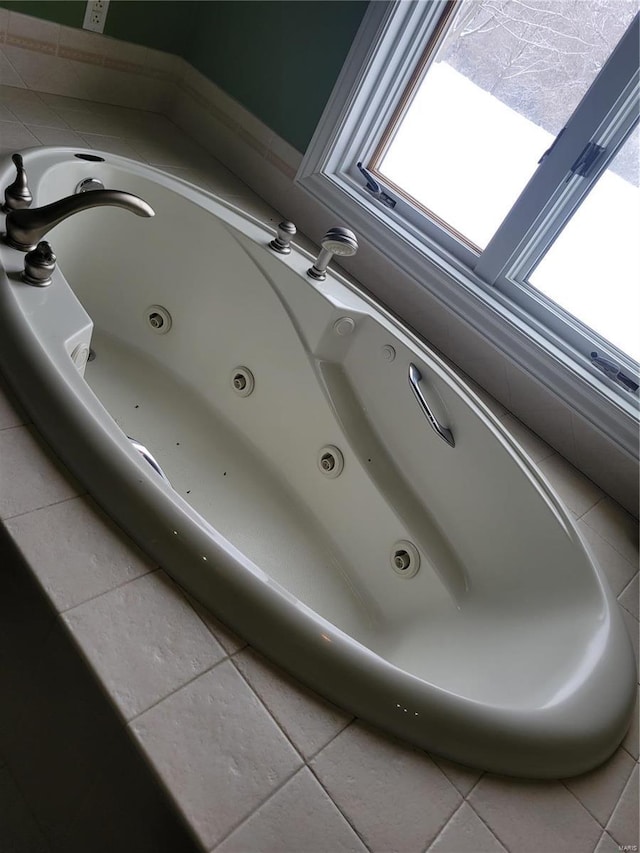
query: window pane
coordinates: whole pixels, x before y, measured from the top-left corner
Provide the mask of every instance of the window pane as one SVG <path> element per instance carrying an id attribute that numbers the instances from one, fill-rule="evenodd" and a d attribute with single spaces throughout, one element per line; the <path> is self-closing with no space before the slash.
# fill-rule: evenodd
<path id="1" fill-rule="evenodd" d="M 537 267 L 529 280 L 537 289 L 634 359 L 640 362 L 640 169 L 638 159 L 640 129 L 636 128 Z"/>
<path id="2" fill-rule="evenodd" d="M 540 158 L 574 110 L 635 15 L 638 0 L 462 0 L 439 49 L 417 89 L 376 169 L 404 190 L 449 227 L 478 248 L 484 249 L 533 173 Z"/>

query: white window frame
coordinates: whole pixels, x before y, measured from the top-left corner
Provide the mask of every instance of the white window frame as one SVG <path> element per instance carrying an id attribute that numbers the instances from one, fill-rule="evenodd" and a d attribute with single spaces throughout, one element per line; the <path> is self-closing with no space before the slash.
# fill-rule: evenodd
<path id="1" fill-rule="evenodd" d="M 522 279 L 531 267 L 532 255 L 527 246 L 533 228 L 552 239 L 558 231 L 558 197 L 538 207 L 532 220 L 525 193 L 538 190 L 528 185 L 517 203 L 525 211 L 520 223 L 513 217 L 507 229 L 501 228 L 480 256 L 440 229 L 425 230 L 425 215 L 394 194 L 396 205 L 392 210 L 371 193 L 356 165 L 370 157 L 407 86 L 430 35 L 444 11 L 445 0 L 426 2 L 370 2 L 351 50 L 296 177 L 296 182 L 396 265 L 403 272 L 539 380 L 634 457 L 638 457 L 638 396 L 627 393 L 594 367 L 566 331 L 566 316 Z M 566 175 L 575 160 L 575 148 L 591 140 L 602 144 L 603 129 L 611 124 L 610 109 L 592 104 L 604 104 L 602 93 L 611 82 L 604 73 L 593 87 L 595 100 L 577 116 L 536 171 L 558 185 L 557 175 Z M 617 105 L 616 139 L 607 129 L 608 161 L 625 139 L 633 113 L 638 76 L 621 83 L 617 63 L 609 75 L 626 94 L 627 106 Z M 572 179 L 564 186 L 562 203 L 577 205 L 586 191 L 584 179 Z M 609 346 L 597 348 L 635 377 L 637 367 L 634 362 Z M 576 332 L 584 335 L 586 327 L 576 323 Z M 621 50 L 634 50 L 630 38 Z M 450 285 L 443 290 L 443 272 Z"/>

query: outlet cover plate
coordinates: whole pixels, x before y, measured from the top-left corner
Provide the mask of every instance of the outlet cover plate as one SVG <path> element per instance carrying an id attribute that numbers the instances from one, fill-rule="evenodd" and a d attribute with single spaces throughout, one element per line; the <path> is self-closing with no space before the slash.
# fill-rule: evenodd
<path id="1" fill-rule="evenodd" d="M 88 0 L 86 7 L 83 25 L 83 29 L 90 30 L 96 32 L 103 33 L 109 4 L 109 0 Z"/>

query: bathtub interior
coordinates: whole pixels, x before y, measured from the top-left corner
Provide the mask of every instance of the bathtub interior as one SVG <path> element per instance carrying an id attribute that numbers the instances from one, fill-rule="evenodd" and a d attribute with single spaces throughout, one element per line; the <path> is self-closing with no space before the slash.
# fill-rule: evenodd
<path id="1" fill-rule="evenodd" d="M 264 571 L 266 577 L 384 659 L 451 692 L 506 706 L 549 704 L 607 640 L 607 594 L 564 509 L 498 424 L 448 367 L 362 297 L 332 277 L 315 285 L 304 275 L 310 259 L 300 252 L 281 260 L 264 247 L 270 236 L 261 225 L 212 200 L 203 207 L 196 192 L 178 183 L 168 186 L 110 164 L 76 161 L 49 168 L 35 188 L 37 205 L 69 194 L 83 177 L 97 176 L 109 187 L 137 193 L 156 209 L 156 217 L 145 221 L 118 209 L 96 208 L 59 224 L 49 235 L 61 270 L 80 303 L 66 314 L 62 343 L 68 353 L 90 336 L 95 358 L 86 365 L 85 380 L 123 431 L 149 447 L 179 495 Z M 454 432 L 456 447 L 450 448 L 430 429 L 408 386 L 407 369 L 417 363 L 436 413 Z M 415 542 L 421 554 L 421 570 L 412 578 L 399 577 L 390 566 L 395 542 Z M 327 444 L 340 448 L 346 461 L 340 477 L 326 478 L 318 468 L 318 451 Z M 244 398 L 233 391 L 230 377 L 241 364 L 255 376 L 254 392 Z M 161 335 L 148 324 L 149 306 L 162 305 L 172 317 L 171 331 Z M 335 322 L 347 316 L 354 321 L 353 332 L 338 335 Z M 52 287 L 32 297 L 46 303 Z"/>

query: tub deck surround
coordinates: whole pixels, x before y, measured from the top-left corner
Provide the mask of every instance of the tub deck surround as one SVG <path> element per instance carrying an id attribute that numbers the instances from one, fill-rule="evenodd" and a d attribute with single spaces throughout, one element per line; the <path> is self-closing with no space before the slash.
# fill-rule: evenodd
<path id="1" fill-rule="evenodd" d="M 333 274 L 316 286 L 305 275 L 312 258 L 298 249 L 283 259 L 265 248 L 274 234 L 238 209 L 158 170 L 103 152 L 105 163 L 77 159 L 77 149 L 51 148 L 24 154 L 35 206 L 69 195 L 88 176 L 142 197 L 157 212 L 152 220 L 136 220 L 121 211 L 102 207 L 84 211 L 57 225 L 48 236 L 60 261 L 51 287 L 33 289 L 19 279 L 23 254 L 2 245 L 1 365 L 40 430 L 89 492 L 159 565 L 259 649 L 331 701 L 423 748 L 494 771 L 545 777 L 576 775 L 605 761 L 624 737 L 635 697 L 633 653 L 615 599 L 585 550 L 570 514 L 519 446 L 449 367 L 375 304 Z M 144 686 L 148 644 L 129 649 L 130 683 L 121 681 L 119 650 L 106 654 L 104 637 L 128 636 L 133 602 L 163 605 L 147 575 L 64 616 L 127 721 L 219 663 L 223 652 L 210 650 L 206 632 L 182 648 L 178 626 L 187 616 L 157 620 L 158 641 L 177 651 L 163 658 L 165 681 Z M 437 420 L 452 428 L 455 448 L 429 427 L 408 384 L 414 363 Z M 168 476 L 170 486 L 141 457 L 126 436 L 146 444 Z M 345 465 L 339 476 L 325 476 L 317 462 L 328 450 Z M 404 555 L 421 565 L 416 576 L 399 578 L 392 565 Z M 223 837 L 214 826 L 206 842 L 211 846 Z M 250 386 L 234 388 L 240 374 Z"/>
<path id="2" fill-rule="evenodd" d="M 299 850 L 303 838 L 308 849 L 437 850 L 441 853 L 459 853 L 472 838 L 472 849 L 521 851 L 544 848 L 583 851 L 617 849 L 619 844 L 637 843 L 637 724 L 617 751 L 601 768 L 571 780 L 530 783 L 502 779 L 412 749 L 361 725 L 308 691 L 257 656 L 196 603 L 190 600 L 228 656 L 188 683 L 199 687 L 190 691 L 169 681 L 157 689 L 165 697 L 126 724 L 130 732 L 138 720 L 143 750 L 193 827 L 198 826 L 203 849 L 232 850 L 260 849 L 264 839 L 277 839 L 278 850 Z M 0 504 L 0 514 L 58 610 L 74 615 L 83 628 L 74 635 L 80 644 L 91 638 L 92 613 L 108 610 L 117 597 L 83 610 L 84 602 L 99 599 L 122 584 L 135 584 L 153 572 L 154 565 L 141 561 L 136 548 L 100 513 L 86 496 L 67 497 L 79 488 L 75 480 L 70 492 L 41 492 L 42 483 L 66 481 L 67 475 L 31 436 L 28 417 L 7 390 L 0 394 L 0 454 L 2 497 L 21 492 L 20 504 L 12 500 Z M 633 591 L 637 578 L 637 524 L 632 518 L 480 389 L 475 389 L 523 445 L 561 495 L 619 600 L 632 637 L 639 633 Z M 245 811 L 230 824 L 216 810 L 215 790 L 228 784 L 228 766 L 240 767 L 235 757 L 241 744 L 225 742 L 224 714 L 207 718 L 211 681 L 200 681 L 228 659 L 252 690 L 236 694 L 233 701 L 241 705 L 254 694 L 302 759 L 281 784 L 243 797 Z M 274 226 L 280 218 L 216 162 L 195 161 L 175 148 L 169 168 L 244 204 Z M 151 671 L 177 652 L 158 633 L 151 641 L 147 632 L 159 613 L 144 611 L 144 596 L 139 596 L 141 610 L 131 614 L 132 643 L 148 647 L 147 664 Z M 114 688 L 124 694 L 134 679 L 128 669 L 129 652 L 125 643 L 108 663 L 94 653 L 91 663 L 116 702 Z M 184 619 L 181 591 L 155 572 L 166 607 L 160 619 Z M 186 719 L 197 720 L 202 716 L 208 736 L 204 741 L 199 732 L 174 738 Z M 210 775 L 199 757 L 204 749 L 227 750 L 227 764 L 212 757 Z M 38 141 L 24 126 L 11 120 L 12 133 Z M 243 764 L 239 779 L 255 774 L 261 759 L 252 765 Z M 126 149 L 120 130 L 115 127 L 109 143 Z M 199 796 L 198 780 L 212 792 L 208 799 Z M 99 646 L 100 620 L 94 626 L 94 648 Z M 269 741 L 262 728 L 260 737 L 279 751 L 278 739 Z M 94 562 L 92 543 L 104 541 Z M 126 137 L 127 153 L 133 152 L 134 135 Z M 194 622 L 186 618 L 183 629 L 190 634 Z M 47 127 L 32 128 L 46 139 Z M 193 678 L 188 660 L 184 670 Z M 433 806 L 425 811 L 425 796 Z"/>

